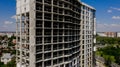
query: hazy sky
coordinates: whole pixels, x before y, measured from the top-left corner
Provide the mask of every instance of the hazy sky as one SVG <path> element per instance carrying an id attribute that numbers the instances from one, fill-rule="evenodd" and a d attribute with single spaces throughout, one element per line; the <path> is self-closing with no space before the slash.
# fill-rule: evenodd
<path id="1" fill-rule="evenodd" d="M 98 32 L 103 31 L 101 32 L 106 31 L 119 31 L 120 33 L 120 0 L 81 0 L 81 1 L 86 3 L 94 7 L 96 10 L 97 26 L 97 31 L 100 31 Z M 16 1 L 14 0 L 1 0 L 0 5 L 0 31 L 15 31 L 16 27 L 15 23 L 16 24 L 14 19 L 13 18 L 14 14 L 15 16 L 16 8 Z"/>

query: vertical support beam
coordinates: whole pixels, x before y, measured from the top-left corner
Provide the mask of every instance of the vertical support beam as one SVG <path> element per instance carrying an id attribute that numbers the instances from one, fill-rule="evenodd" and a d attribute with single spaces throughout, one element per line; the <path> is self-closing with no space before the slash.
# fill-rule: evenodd
<path id="1" fill-rule="evenodd" d="M 92 47 L 93 52 L 92 57 L 92 61 L 94 61 L 90 64 L 94 66 L 92 67 L 95 67 L 95 61 L 96 63 L 95 58 L 95 54 L 94 47 L 96 43 L 96 20 L 95 16 L 95 12 L 94 10 L 93 19 L 93 42 L 94 40 Z"/>
<path id="2" fill-rule="evenodd" d="M 51 52 L 52 50 L 51 54 L 52 52 L 51 57 L 53 58 L 53 0 L 51 0 L 52 7 L 51 12 L 52 13 L 51 16 L 52 19 L 50 20 L 52 20 L 51 25 L 51 30 L 52 28 L 51 33 Z M 51 61 L 51 66 L 53 67 L 53 59 Z"/>
<path id="3" fill-rule="evenodd" d="M 29 27 L 30 31 L 29 33 L 30 35 L 29 34 L 30 41 L 30 45 L 29 43 L 30 47 L 30 66 L 28 67 L 36 67 L 36 62 L 35 64 L 36 60 L 35 57 L 36 59 L 36 49 L 35 51 L 36 47 L 36 43 L 35 45 L 36 41 L 35 43 L 36 38 L 35 33 L 35 27 L 36 19 L 35 20 L 36 15 L 35 8 L 36 4 L 35 6 L 36 1 L 34 0 L 30 0 L 30 14 L 29 12 L 30 20 L 30 24 L 29 22 L 30 26 L 29 24 L 30 28 Z"/>
<path id="4" fill-rule="evenodd" d="M 87 56 L 87 49 L 86 45 L 87 47 L 86 38 L 86 21 L 87 17 L 86 19 L 87 14 L 86 16 L 86 10 L 84 10 L 85 14 L 84 15 L 84 35 L 83 33 L 84 39 L 84 67 L 88 67 L 87 66 L 86 62 L 87 64 L 87 59 L 86 61 L 87 57 L 86 54 Z"/>
<path id="5" fill-rule="evenodd" d="M 24 36 L 25 43 L 24 44 L 26 50 L 27 49 L 26 46 L 26 37 L 27 39 L 26 34 L 26 12 L 23 14 L 25 15 L 24 26 L 24 34 L 25 38 Z M 27 58 L 26 54 L 27 56 L 26 52 L 28 51 L 25 50 L 25 57 L 26 55 L 25 59 L 25 63 L 27 62 L 26 59 L 27 59 L 26 56 Z M 26 67 L 26 65 L 24 66 Z"/>
<path id="6" fill-rule="evenodd" d="M 20 67 L 22 64 L 22 15 L 20 13 Z"/>
<path id="7" fill-rule="evenodd" d="M 16 16 L 16 48 L 15 46 L 16 50 L 16 65 L 18 62 L 18 16 Z"/>
<path id="8" fill-rule="evenodd" d="M 42 55 L 42 60 L 44 60 L 44 19 L 45 21 L 44 16 L 44 0 L 42 0 L 43 5 L 42 6 L 42 20 L 43 18 L 42 25 L 42 48 L 43 46 L 42 50 L 43 54 Z M 42 67 L 44 67 L 44 62 L 42 62 Z"/>

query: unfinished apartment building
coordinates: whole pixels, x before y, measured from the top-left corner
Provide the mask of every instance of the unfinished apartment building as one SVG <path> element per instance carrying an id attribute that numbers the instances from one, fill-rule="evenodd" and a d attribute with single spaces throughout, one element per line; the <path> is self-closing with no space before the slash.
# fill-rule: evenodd
<path id="1" fill-rule="evenodd" d="M 17 49 L 16 58 L 17 67 L 94 67 L 93 64 L 93 47 L 95 39 L 94 37 L 95 33 L 95 9 L 92 7 L 81 2 L 82 1 L 74 0 L 17 0 L 16 16 L 17 16 L 16 20 L 17 24 L 17 28 L 16 32 L 17 36 L 17 44 L 16 51 Z"/>

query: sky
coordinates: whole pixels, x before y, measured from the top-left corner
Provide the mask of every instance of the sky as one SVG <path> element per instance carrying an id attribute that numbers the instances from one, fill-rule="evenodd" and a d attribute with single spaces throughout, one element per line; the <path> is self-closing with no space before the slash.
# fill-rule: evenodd
<path id="1" fill-rule="evenodd" d="M 113 32 L 120 32 L 120 0 L 80 0 L 83 2 L 89 5 L 90 5 L 96 9 L 96 18 L 97 32 L 110 32 L 108 31 Z M 0 5 L 0 31 L 15 31 L 16 29 L 16 23 L 14 17 L 16 13 L 16 1 L 14 0 L 1 0 Z"/>
<path id="2" fill-rule="evenodd" d="M 15 31 L 16 30 L 16 26 L 15 19 L 13 17 L 16 13 L 16 1 L 14 0 L 0 0 L 0 31 Z"/>
<path id="3" fill-rule="evenodd" d="M 110 32 L 108 31 L 113 32 L 120 32 L 120 0 L 81 0 L 81 1 L 86 3 L 92 6 L 96 9 L 96 22 L 97 24 L 96 23 L 97 27 L 97 32 Z"/>

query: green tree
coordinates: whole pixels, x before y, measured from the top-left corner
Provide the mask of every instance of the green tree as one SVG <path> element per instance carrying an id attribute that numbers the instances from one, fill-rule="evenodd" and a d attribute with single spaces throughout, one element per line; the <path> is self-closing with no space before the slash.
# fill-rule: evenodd
<path id="1" fill-rule="evenodd" d="M 1 67 L 5 64 L 3 62 L 0 62 L 0 67 Z"/>
<path id="2" fill-rule="evenodd" d="M 9 67 L 16 67 L 16 63 L 15 65 L 16 61 L 15 63 L 15 58 L 11 58 L 13 59 L 9 62 L 8 62 L 6 66 Z"/>
<path id="3" fill-rule="evenodd" d="M 97 43 L 106 44 L 120 44 L 120 38 L 107 37 L 102 37 L 98 36 L 96 37 Z"/>

